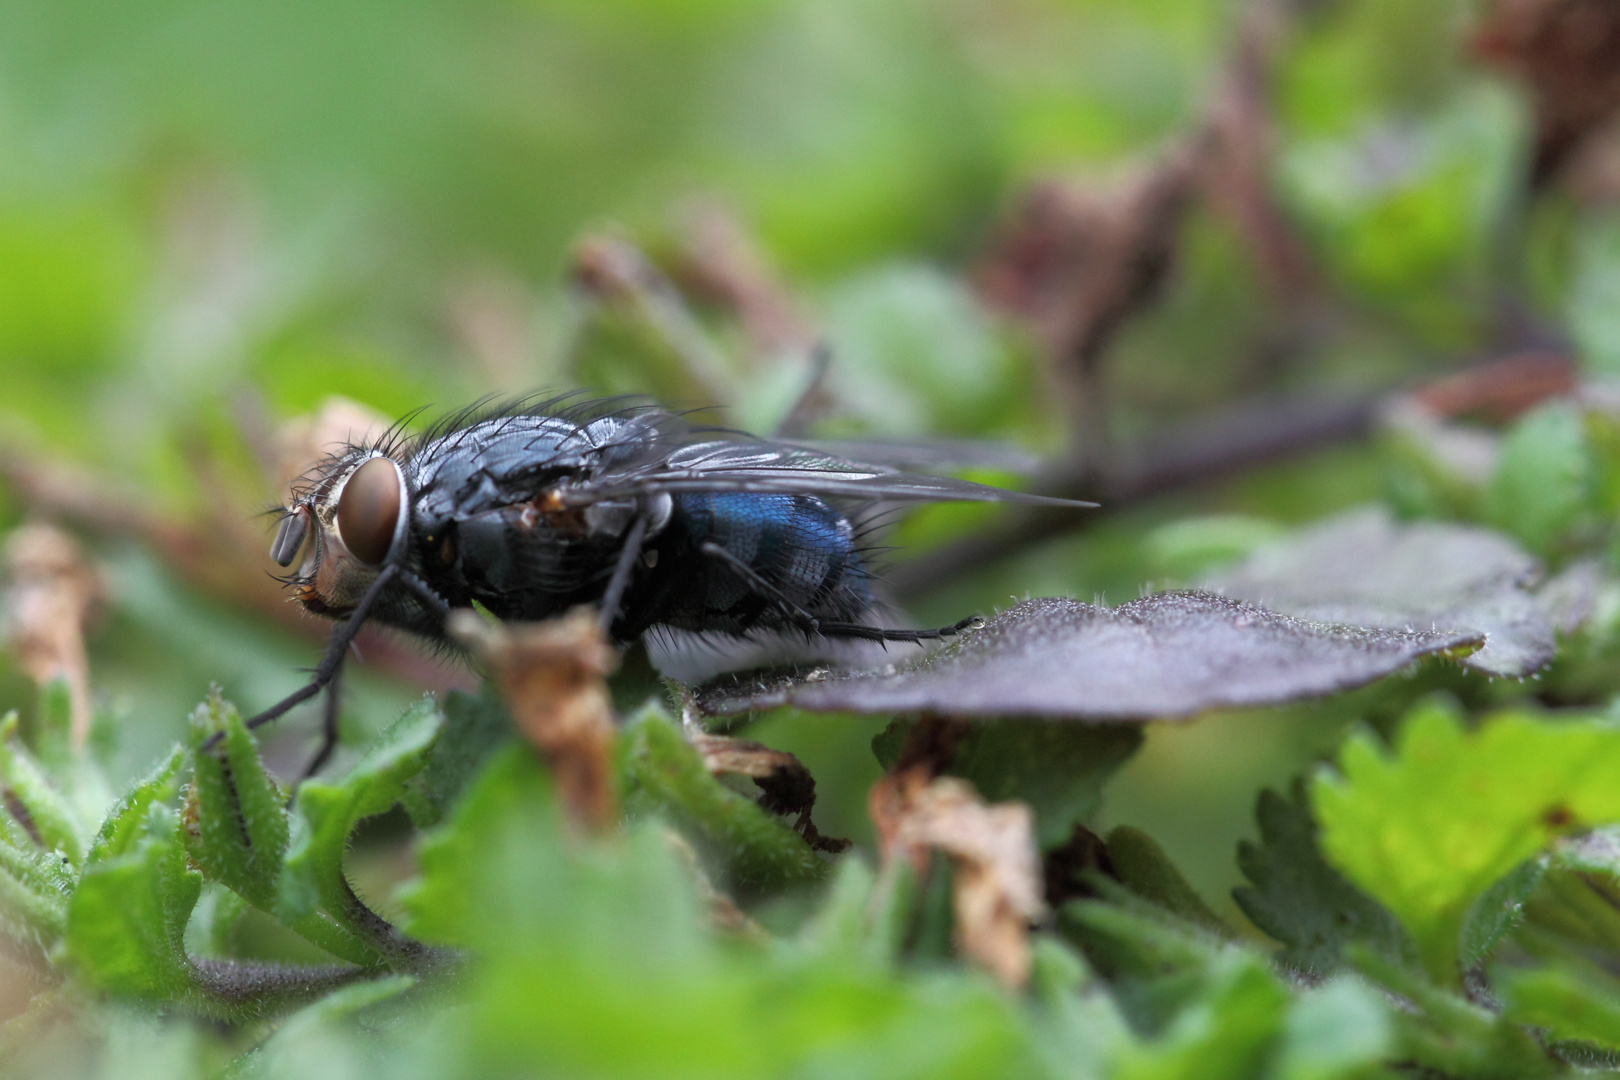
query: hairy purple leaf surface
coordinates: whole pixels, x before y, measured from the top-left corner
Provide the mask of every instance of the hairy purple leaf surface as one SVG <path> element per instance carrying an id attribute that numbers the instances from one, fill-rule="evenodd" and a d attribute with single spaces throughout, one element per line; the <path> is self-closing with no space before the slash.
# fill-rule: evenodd
<path id="1" fill-rule="evenodd" d="M 1038 716 L 1079 719 L 1125 720 L 1188 716 L 1214 708 L 1270 705 L 1365 685 L 1430 654 L 1480 646 L 1484 636 L 1473 631 L 1384 629 L 1314 622 L 1203 592 L 1169 592 L 1146 597 L 1111 609 L 1060 598 L 1027 600 L 995 617 L 988 625 L 927 656 L 874 671 L 815 671 L 806 676 L 725 678 L 698 691 L 698 704 L 705 713 L 723 715 L 787 704 L 810 710 L 873 713 L 928 711 L 957 716 Z"/>
<path id="2" fill-rule="evenodd" d="M 1207 578 L 1202 584 L 1220 594 L 1253 602 L 1301 618 L 1396 630 L 1458 629 L 1484 636 L 1485 646 L 1464 659 L 1464 664 L 1485 674 L 1524 678 L 1551 662 L 1556 645 L 1552 624 L 1542 606 L 1526 589 L 1542 574 L 1540 564 L 1505 536 L 1487 529 L 1434 522 L 1397 523 L 1380 507 L 1349 512 L 1262 547 L 1237 566 Z"/>

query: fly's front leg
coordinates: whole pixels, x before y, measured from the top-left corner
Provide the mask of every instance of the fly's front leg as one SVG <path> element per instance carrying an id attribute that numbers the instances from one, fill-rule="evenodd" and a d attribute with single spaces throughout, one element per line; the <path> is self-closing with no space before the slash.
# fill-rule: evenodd
<path id="1" fill-rule="evenodd" d="M 397 566 L 387 566 L 378 575 L 347 620 L 336 628 L 329 639 L 326 651 L 308 683 L 279 702 L 248 720 L 245 727 L 252 730 L 277 719 L 296 706 L 318 695 L 337 679 L 348 650 L 369 615 L 370 610 L 382 592 L 401 573 Z M 223 739 L 223 732 L 217 732 L 203 742 L 201 749 L 210 751 Z"/>
<path id="2" fill-rule="evenodd" d="M 334 752 L 338 741 L 343 667 L 340 659 L 327 682 L 322 725 L 322 744 L 303 772 L 300 779 L 308 779 L 323 767 Z M 442 626 L 450 611 L 449 605 L 428 585 L 412 572 L 396 567 L 391 569 L 400 584 L 410 591 Z M 353 645 L 351 636 L 345 650 Z M 249 726 L 260 721 L 256 717 Z"/>
<path id="3" fill-rule="evenodd" d="M 341 665 L 326 687 L 326 699 L 324 704 L 321 745 L 301 774 L 300 781 L 310 778 L 328 761 L 335 750 L 339 735 L 339 729 L 342 671 Z"/>

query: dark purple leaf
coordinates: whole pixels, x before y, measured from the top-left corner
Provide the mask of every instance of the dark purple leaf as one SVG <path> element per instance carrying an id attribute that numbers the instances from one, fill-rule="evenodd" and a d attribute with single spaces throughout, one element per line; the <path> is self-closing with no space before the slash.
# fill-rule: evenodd
<path id="1" fill-rule="evenodd" d="M 1382 508 L 1355 510 L 1258 549 L 1238 566 L 1205 579 L 1204 588 L 1303 618 L 1396 630 L 1454 629 L 1482 635 L 1486 645 L 1462 662 L 1488 675 L 1529 676 L 1551 661 L 1557 644 L 1547 614 L 1526 588 L 1541 576 L 1540 564 L 1503 535 L 1486 529 L 1433 522 L 1397 523 Z"/>
<path id="2" fill-rule="evenodd" d="M 1174 592 L 1150 596 L 1110 609 L 1058 598 L 1027 600 L 930 655 L 874 671 L 817 671 L 805 676 L 724 678 L 697 692 L 700 709 L 716 716 L 787 704 L 810 710 L 880 713 L 928 711 L 955 716 L 1023 716 L 1107 720 L 1131 720 L 1192 715 L 1212 708 L 1269 705 L 1356 687 L 1396 671 L 1425 655 L 1479 646 L 1483 635 L 1470 631 L 1373 629 L 1301 620 L 1208 593 Z"/>

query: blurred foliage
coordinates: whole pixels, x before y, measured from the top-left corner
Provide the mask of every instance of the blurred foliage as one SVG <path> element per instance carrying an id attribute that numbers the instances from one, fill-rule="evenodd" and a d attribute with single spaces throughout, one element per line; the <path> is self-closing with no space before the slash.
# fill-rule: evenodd
<path id="1" fill-rule="evenodd" d="M 1620 1067 L 1620 529 L 1620 225 L 1612 132 L 1557 184 L 1526 183 L 1545 102 L 1477 62 L 1487 0 L 560 0 L 360 3 L 0 2 L 0 531 L 51 518 L 74 528 L 101 583 L 82 704 L 70 673 L 40 677 L 19 645 L 0 657 L 0 1070 L 16 1076 L 585 1076 L 1524 1077 Z M 613 773 L 624 825 L 595 837 L 564 818 L 550 774 L 458 662 L 368 638 L 344 683 L 341 751 L 320 776 L 295 785 L 318 722 L 308 709 L 250 733 L 240 717 L 299 686 L 322 626 L 292 617 L 265 573 L 260 519 L 310 457 L 306 423 L 337 395 L 391 417 L 502 394 L 578 386 L 712 408 L 714 421 L 767 431 L 810 389 L 807 436 L 987 438 L 1038 456 L 1056 483 L 1104 462 L 1103 511 L 1069 529 L 1022 529 L 1002 508 L 928 507 L 877 540 L 947 557 L 966 538 L 993 536 L 997 550 L 920 584 L 893 555 L 910 613 L 932 626 L 1038 595 L 1118 602 L 1216 579 L 1351 512 L 1490 536 L 1520 567 L 1466 617 L 1532 620 L 1558 655 L 1527 680 L 1434 662 L 1332 697 L 1172 723 L 1091 726 L 1007 718 L 961 732 L 941 770 L 998 807 L 1025 805 L 1049 909 L 1028 929 L 1028 985 L 1000 986 L 962 934 L 971 877 L 957 855 L 900 858 L 867 806 L 874 783 L 902 764 L 917 719 L 768 710 L 729 730 L 796 756 L 815 781 L 815 826 L 855 845 L 831 855 L 746 778 L 712 775 L 662 688 L 627 655 Z M 1231 156 L 1206 159 L 1161 280 L 1122 308 L 1095 371 L 1055 349 L 1032 310 L 991 296 L 985 253 L 1035 191 L 1095 225 L 1133 176 L 1214 129 Z M 1353 434 L 1140 493 L 1127 483 L 1166 446 L 1194 463 L 1230 450 L 1200 424 L 1238 402 L 1266 402 L 1239 430 L 1260 431 L 1303 399 L 1345 401 L 1377 394 Z M 634 245 L 661 286 L 638 294 L 591 285 L 580 253 L 606 236 Z M 1350 549 L 1325 574 L 1388 588 L 1397 575 Z M 1412 623 L 1432 620 L 1439 572 L 1399 581 Z M 974 477 L 1020 484 L 1016 471 L 967 456 Z M 754 307 L 715 284 L 741 266 Z M 812 388 L 813 343 L 826 341 L 831 367 Z"/>

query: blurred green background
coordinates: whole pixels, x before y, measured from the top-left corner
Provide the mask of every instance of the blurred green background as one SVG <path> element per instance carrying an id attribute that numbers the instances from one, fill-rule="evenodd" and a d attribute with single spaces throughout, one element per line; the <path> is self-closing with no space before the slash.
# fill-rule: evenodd
<path id="1" fill-rule="evenodd" d="M 582 237 L 629 237 L 678 281 L 703 215 L 720 209 L 776 273 L 802 322 L 831 343 L 830 398 L 815 433 L 992 437 L 1058 455 L 1075 437 L 1038 343 L 975 293 L 973 267 L 1027 184 L 1048 178 L 1106 186 L 1209 115 L 1229 67 L 1246 7 L 1227 0 L 621 0 L 307 2 L 0 2 L 0 450 L 13 465 L 73 467 L 109 505 L 122 501 L 228 549 L 192 574 L 141 530 L 86 529 L 110 587 L 109 613 L 93 640 L 92 679 L 120 724 L 120 762 L 134 776 L 171 742 L 211 682 L 251 711 L 294 687 L 318 645 L 271 620 L 227 584 L 264 578 L 269 529 L 252 515 L 279 497 L 265 451 L 279 427 L 340 394 L 386 414 L 457 407 L 487 393 L 573 387 L 645 392 L 749 426 L 769 426 L 803 382 L 804 357 L 754 348 L 732 314 L 685 289 L 719 369 L 696 374 L 643 317 L 583 298 L 570 269 Z M 1272 112 L 1260 182 L 1312 267 L 1308 298 L 1275 280 L 1241 220 L 1211 197 L 1193 200 L 1164 293 L 1126 324 L 1107 352 L 1108 422 L 1118 435 L 1158 430 L 1255 392 L 1385 387 L 1491 348 L 1501 316 L 1493 256 L 1517 194 L 1529 114 L 1512 86 L 1470 62 L 1461 41 L 1474 7 L 1462 0 L 1341 0 L 1298 5 L 1263 71 Z M 1373 448 L 1329 451 L 1145 505 L 910 596 L 911 613 L 932 625 L 1043 593 L 1119 601 L 1192 575 L 1155 531 L 1190 514 L 1240 515 L 1263 532 L 1381 496 L 1386 474 Z M 1285 783 L 1357 718 L 1355 699 L 1153 728 L 1144 751 L 1110 789 L 1103 819 L 1144 826 L 1225 913 L 1257 787 Z M 1602 208 L 1559 196 L 1526 222 L 1524 293 L 1535 312 L 1574 312 L 1593 364 L 1612 341 L 1592 292 L 1620 263 Z M 823 831 L 864 839 L 872 721 L 771 716 L 751 734 L 801 754 L 821 782 Z M 349 680 L 347 722 L 359 733 L 394 715 L 417 687 L 376 671 Z M 899 541 L 927 548 L 986 521 L 984 513 L 939 510 L 907 524 Z M 285 762 L 308 745 L 312 717 L 282 723 Z M 26 518 L 29 499 L 0 483 L 0 526 Z M 4 667 L 0 704 L 27 707 L 29 684 Z"/>

